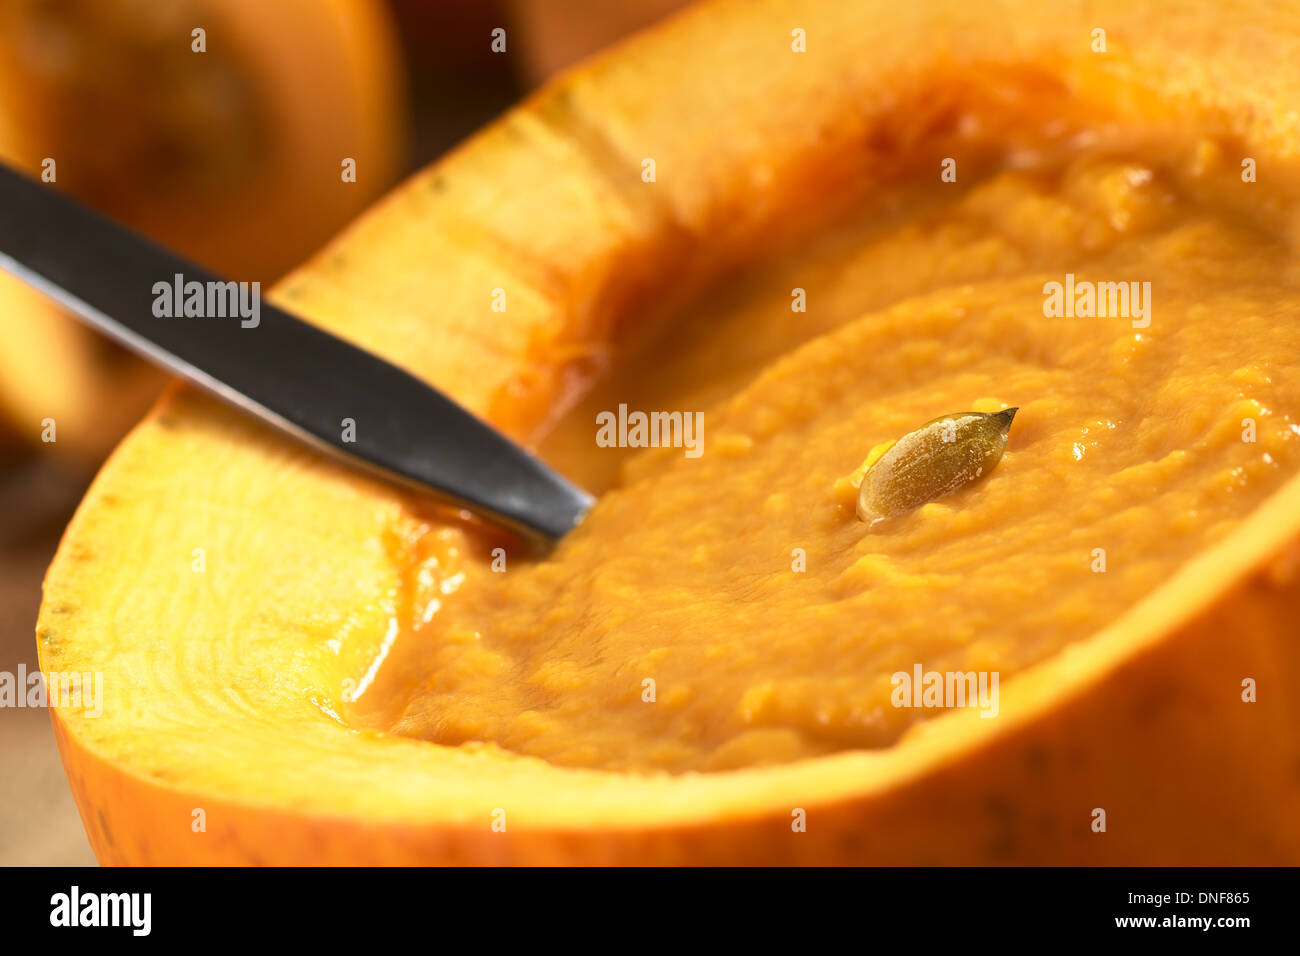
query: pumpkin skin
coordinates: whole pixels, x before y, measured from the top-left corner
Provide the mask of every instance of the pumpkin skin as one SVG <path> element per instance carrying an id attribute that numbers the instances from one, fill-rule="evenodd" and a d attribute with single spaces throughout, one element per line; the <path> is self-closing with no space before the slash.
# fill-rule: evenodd
<path id="1" fill-rule="evenodd" d="M 337 718 L 347 681 L 383 650 L 382 595 L 398 592 L 406 530 L 441 518 L 395 492 L 309 455 L 189 390 L 176 388 L 122 444 L 88 493 L 48 574 L 37 636 L 44 670 L 104 673 L 105 713 L 93 719 L 65 706 L 52 710 L 58 743 L 93 847 L 102 863 L 1293 863 L 1300 859 L 1300 713 L 1279 689 L 1300 662 L 1292 621 L 1300 587 L 1300 479 L 1290 483 L 1111 627 L 1004 682 L 998 721 L 957 710 L 928 720 L 891 747 L 709 775 L 643 776 L 561 768 L 487 747 L 455 749 L 353 728 Z M 1234 10 L 1240 33 L 1219 28 L 1219 7 L 1103 2 L 1074 17 L 1027 4 L 935 2 L 915 6 L 717 2 L 693 9 L 559 81 L 399 190 L 275 290 L 287 307 L 402 364 L 519 438 L 532 439 L 571 393 L 588 357 L 654 314 L 630 307 L 645 297 L 662 310 L 789 233 L 792 220 L 813 228 L 846 197 L 884 189 L 894 166 L 933 152 L 959 107 L 988 113 L 970 152 L 993 160 L 1007 141 L 1032 146 L 1044 119 L 1064 115 L 1142 129 L 1227 128 L 1264 167 L 1297 168 L 1300 16 L 1279 4 Z M 446 563 L 477 574 L 475 533 L 450 522 L 440 538 Z M 805 29 L 817 57 L 789 55 L 792 28 Z M 1105 24 L 1110 52 L 1100 59 L 1087 46 L 1093 26 Z M 640 159 L 658 159 L 658 189 L 641 188 Z M 1257 704 L 1242 705 L 1238 684 L 1247 675 L 1262 689 Z M 490 312 L 491 289 L 511 288 L 510 311 Z M 1251 84 L 1260 61 L 1276 65 L 1267 88 Z M 1087 826 L 1095 807 L 1107 809 L 1106 834 Z M 194 547 L 204 548 L 206 574 L 192 571 Z M 790 827 L 797 809 L 807 812 L 806 833 Z M 507 830 L 493 831 L 494 811 L 506 810 Z"/>
<path id="2" fill-rule="evenodd" d="M 46 157 L 55 159 L 58 187 L 190 258 L 240 280 L 270 282 L 307 256 L 397 180 L 405 158 L 398 48 L 384 9 L 372 0 L 299 0 L 273 5 L 250 0 L 188 0 L 182 4 L 96 3 L 49 4 L 23 0 L 0 9 L 0 159 L 36 178 Z M 60 423 L 59 450 L 98 462 L 156 397 L 167 379 L 119 355 L 109 355 L 56 306 L 23 290 L 9 275 L 0 275 L 0 333 L 14 346 L 0 363 L 0 405 L 16 438 L 36 441 L 46 415 Z M 358 160 L 357 182 L 341 182 L 340 162 L 346 155 Z M 206 29 L 207 53 L 192 52 L 191 29 Z"/>

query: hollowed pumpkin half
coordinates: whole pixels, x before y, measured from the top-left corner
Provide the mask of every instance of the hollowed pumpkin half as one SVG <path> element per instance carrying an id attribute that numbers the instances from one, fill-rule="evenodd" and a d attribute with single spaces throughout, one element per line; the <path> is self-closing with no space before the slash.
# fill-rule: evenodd
<path id="1" fill-rule="evenodd" d="M 1300 593 L 1300 482 L 1284 477 L 1202 550 L 1161 570 L 1157 584 L 1095 630 L 1003 675 L 997 719 L 958 707 L 915 722 L 881 743 L 708 772 L 617 771 L 569 753 L 550 759 L 482 742 L 436 742 L 397 734 L 364 703 L 401 663 L 428 567 L 469 593 L 491 578 L 491 549 L 517 550 L 482 530 L 320 460 L 187 389 L 176 389 L 116 451 L 75 516 L 48 576 L 37 637 L 45 670 L 103 674 L 102 715 L 63 705 L 52 713 L 68 776 L 102 863 L 1293 862 L 1300 858 L 1300 721 L 1286 685 L 1298 662 L 1294 605 Z M 1183 184 L 1208 209 L 1227 207 L 1253 230 L 1287 236 L 1300 143 L 1300 19 L 1284 5 L 1259 5 L 1221 25 L 1214 5 L 1101 3 L 1046 13 L 1039 4 L 934 2 L 916 5 L 717 2 L 695 8 L 564 77 L 392 195 L 276 290 L 283 304 L 421 374 L 520 439 L 538 441 L 610 357 L 685 309 L 693 332 L 747 313 L 734 302 L 764 273 L 796 260 L 815 270 L 856 208 L 884 220 L 939 185 L 943 159 L 957 157 L 958 189 L 971 196 L 1006 172 L 1113 141 L 1160 157 L 1187 143 L 1200 170 Z M 906 261 L 876 271 L 880 328 L 913 350 L 913 408 L 945 382 L 935 315 L 902 303 L 981 269 L 980 246 L 906 287 Z M 699 395 L 733 374 L 718 420 L 735 424 L 748 394 L 782 395 L 783 371 L 861 341 L 831 330 L 753 380 L 741 359 L 775 323 L 754 318 L 755 341 L 734 335 L 710 380 L 687 383 Z M 1051 395 L 1025 405 L 986 498 L 1008 493 L 1035 433 L 1052 427 Z M 1284 275 L 1267 307 L 1253 283 L 1243 322 L 1265 309 L 1284 330 L 1297 320 Z M 1034 220 L 1025 236 L 1072 228 L 1063 207 L 1045 202 L 1002 211 Z M 570 561 L 620 506 L 602 500 L 585 529 L 547 561 Z M 1040 486 L 1018 506 L 1064 516 L 1072 504 Z M 1047 323 L 1039 295 L 1023 314 L 999 314 L 1002 331 Z M 1019 542 L 980 526 L 968 532 L 993 560 Z M 1242 194 L 1237 153 L 1269 172 Z M 716 482 L 720 516 L 744 484 Z M 883 250 L 908 249 L 919 233 L 902 226 Z M 1195 315 L 1197 295 L 1184 288 L 1169 308 Z M 1108 229 L 1143 211 L 1119 201 Z M 690 367 L 681 356 L 663 359 L 664 377 Z M 1159 499 L 1133 516 L 1163 523 Z M 702 508 L 692 518 L 704 530 L 723 520 Z M 854 465 L 881 434 L 843 453 Z M 761 534 L 761 512 L 743 524 L 743 535 Z M 1201 268 L 1231 288 L 1211 256 Z M 966 408 L 935 407 L 914 424 Z M 853 382 L 872 402 L 873 376 Z M 1085 229 L 1072 243 L 1105 242 Z"/>

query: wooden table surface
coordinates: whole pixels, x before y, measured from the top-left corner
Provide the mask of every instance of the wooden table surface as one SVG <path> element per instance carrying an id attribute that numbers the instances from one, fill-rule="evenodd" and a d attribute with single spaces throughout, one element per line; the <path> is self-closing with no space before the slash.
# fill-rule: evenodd
<path id="1" fill-rule="evenodd" d="M 0 460 L 0 579 L 0 670 L 16 675 L 22 663 L 29 673 L 37 667 L 35 624 L 40 601 L 41 582 L 64 527 L 90 476 L 76 473 L 50 455 L 39 455 L 22 462 Z M 57 751 L 47 710 L 5 707 L 0 708 L 0 865 L 95 865 Z"/>

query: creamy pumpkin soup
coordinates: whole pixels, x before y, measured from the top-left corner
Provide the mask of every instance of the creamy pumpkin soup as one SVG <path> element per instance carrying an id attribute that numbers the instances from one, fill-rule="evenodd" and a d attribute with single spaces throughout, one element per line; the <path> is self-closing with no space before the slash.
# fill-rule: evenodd
<path id="1" fill-rule="evenodd" d="M 403 640 L 422 677 L 390 723 L 397 731 L 447 744 L 483 742 L 564 765 L 652 771 L 718 770 L 891 744 L 913 723 L 962 702 L 920 694 L 921 675 L 970 675 L 970 701 L 996 716 L 996 683 L 1110 623 L 1277 488 L 1300 462 L 1300 299 L 1291 245 L 1262 227 L 1228 191 L 1208 189 L 1202 145 L 1161 163 L 1095 152 L 1049 169 L 1007 170 L 890 223 L 851 221 L 797 253 L 703 299 L 575 407 L 544 446 L 545 455 L 603 496 L 584 524 L 541 561 L 503 546 L 498 567 L 463 586 L 437 548 L 412 562 L 417 625 Z M 861 521 L 859 497 L 867 456 L 941 415 L 1018 408 L 996 467 L 881 521 Z M 702 451 L 694 457 L 673 446 L 621 451 L 596 440 L 597 420 L 620 407 L 702 414 Z"/>

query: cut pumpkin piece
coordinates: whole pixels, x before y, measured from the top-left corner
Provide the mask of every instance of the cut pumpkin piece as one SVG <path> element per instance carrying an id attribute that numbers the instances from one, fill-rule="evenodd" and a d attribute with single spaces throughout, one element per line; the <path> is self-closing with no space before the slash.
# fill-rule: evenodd
<path id="1" fill-rule="evenodd" d="M 168 379 L 163 372 L 134 361 L 116 347 L 89 332 L 44 295 L 8 273 L 0 271 L 0 416 L 0 442 L 21 447 L 42 446 L 85 463 L 87 470 L 102 459 L 156 399 Z"/>
<path id="2" fill-rule="evenodd" d="M 71 524 L 48 576 L 37 638 L 46 671 L 103 674 L 102 715 L 68 703 L 53 710 L 56 733 L 93 848 L 103 863 L 1294 863 L 1300 860 L 1300 709 L 1285 688 L 1300 661 L 1292 609 L 1300 593 L 1300 290 L 1291 232 L 1300 144 L 1300 19 L 1279 4 L 1223 26 L 1213 5 L 1094 3 L 1085 18 L 1019 3 L 930 2 L 912 6 L 723 2 L 700 5 L 563 78 L 394 194 L 275 290 L 278 301 L 440 386 L 604 495 L 581 528 L 541 559 L 477 524 L 325 462 L 186 388 L 169 395 L 112 456 Z M 997 470 L 868 532 L 852 511 L 864 455 L 957 408 L 988 414 L 1020 407 Z M 680 413 L 657 449 L 619 425 L 621 449 L 596 443 L 596 413 Z M 1053 284 L 1071 288 L 1070 310 L 1055 309 Z M 1241 157 L 1272 174 L 1243 182 Z M 969 674 L 971 701 L 944 696 Z"/>
<path id="3" fill-rule="evenodd" d="M 270 5 L 256 0 L 192 0 L 183 4 L 13 1 L 0 7 L 0 161 L 69 193 L 195 261 L 243 281 L 273 281 L 311 253 L 397 180 L 405 161 L 398 46 L 386 13 L 377 0 L 294 0 Z M 35 442 L 44 418 L 55 418 L 63 433 L 54 451 L 70 450 L 96 464 L 157 396 L 164 380 L 118 352 L 102 347 L 60 309 L 34 296 L 1 291 L 0 301 L 0 435 Z M 354 181 L 344 180 L 343 162 L 356 162 Z"/>
<path id="4" fill-rule="evenodd" d="M 36 178 L 46 158 L 54 160 L 57 186 L 186 255 L 242 280 L 275 279 L 311 253 L 394 181 L 405 161 L 399 50 L 388 15 L 376 0 L 294 0 L 272 5 L 253 0 L 192 0 L 174 5 L 16 0 L 0 12 L 0 108 L 9 114 L 14 140 L 0 143 L 0 157 Z M 357 174 L 352 183 L 341 176 L 344 159 L 355 159 Z"/>

